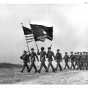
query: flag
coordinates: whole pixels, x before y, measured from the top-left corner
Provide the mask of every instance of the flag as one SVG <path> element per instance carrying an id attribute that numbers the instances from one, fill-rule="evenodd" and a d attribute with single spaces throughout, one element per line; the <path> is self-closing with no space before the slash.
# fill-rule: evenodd
<path id="1" fill-rule="evenodd" d="M 28 42 L 32 42 L 34 40 L 34 36 L 32 30 L 26 27 L 22 26 L 25 37 L 26 41 Z"/>
<path id="2" fill-rule="evenodd" d="M 52 41 L 53 39 L 53 27 L 47 27 L 44 29 L 47 33 L 47 38 Z"/>
<path id="3" fill-rule="evenodd" d="M 40 41 L 44 42 L 46 38 L 52 41 L 53 39 L 53 27 L 48 27 L 41 25 L 34 24 L 30 24 L 31 28 L 33 31 L 35 41 Z"/>

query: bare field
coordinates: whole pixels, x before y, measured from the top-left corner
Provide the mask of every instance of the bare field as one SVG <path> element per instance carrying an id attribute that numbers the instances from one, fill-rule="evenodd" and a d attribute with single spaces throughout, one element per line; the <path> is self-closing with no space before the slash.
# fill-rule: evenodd
<path id="1" fill-rule="evenodd" d="M 39 85 L 44 84 L 88 84 L 88 71 L 81 71 L 77 70 L 79 71 L 73 70 L 65 70 L 61 72 L 59 70 L 55 73 L 51 72 L 51 71 L 48 73 L 44 72 L 44 71 L 43 69 L 42 73 L 38 74 L 40 73 L 34 73 L 34 71 L 33 69 L 31 73 L 26 72 L 26 70 L 26 68 L 24 73 L 22 73 L 20 72 L 21 68 L 22 67 L 14 67 L 12 68 L 0 68 L 0 84 L 41 84 Z"/>

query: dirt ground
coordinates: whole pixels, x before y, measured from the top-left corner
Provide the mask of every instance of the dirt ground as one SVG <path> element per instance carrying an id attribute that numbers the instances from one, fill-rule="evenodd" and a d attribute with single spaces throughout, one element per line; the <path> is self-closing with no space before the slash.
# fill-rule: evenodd
<path id="1" fill-rule="evenodd" d="M 88 71 L 71 71 L 67 70 L 60 72 L 58 69 L 58 72 L 54 73 L 50 71 L 51 72 L 47 73 L 43 72 L 39 74 L 40 73 L 35 73 L 32 71 L 31 73 L 27 73 L 26 70 L 24 73 L 20 73 L 20 70 L 22 69 L 17 68 L 11 69 L 7 69 L 4 68 L 0 69 L 0 84 L 41 84 L 39 85 L 44 84 L 88 84 Z"/>

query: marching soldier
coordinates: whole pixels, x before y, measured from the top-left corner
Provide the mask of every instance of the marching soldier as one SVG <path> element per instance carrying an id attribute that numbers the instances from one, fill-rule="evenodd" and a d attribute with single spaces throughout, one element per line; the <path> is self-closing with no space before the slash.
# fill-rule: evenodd
<path id="1" fill-rule="evenodd" d="M 53 72 L 55 72 L 55 70 L 52 64 L 53 58 L 55 58 L 54 55 L 53 51 L 51 51 L 51 47 L 48 47 L 47 57 L 48 59 L 49 64 L 48 65 L 48 72 L 51 65 L 51 67 Z"/>
<path id="2" fill-rule="evenodd" d="M 37 55 L 34 51 L 34 47 L 33 49 L 32 47 L 30 55 L 31 59 L 31 64 L 28 72 L 30 72 L 33 67 L 34 67 L 35 71 L 35 73 L 38 71 L 36 65 L 35 64 L 36 58 L 38 62 L 39 60 Z"/>
<path id="3" fill-rule="evenodd" d="M 80 53 L 79 57 L 80 55 L 79 62 L 79 69 L 82 70 L 82 65 L 83 67 L 82 60 L 82 52 L 80 52 Z"/>
<path id="4" fill-rule="evenodd" d="M 59 66 L 60 70 L 61 71 L 62 71 L 62 67 L 61 67 L 60 63 L 62 60 L 62 56 L 59 49 L 57 49 L 57 51 L 55 59 L 57 63 L 56 69 L 54 70 L 57 70 Z"/>
<path id="5" fill-rule="evenodd" d="M 71 62 L 71 70 L 73 66 L 73 69 L 75 69 L 75 64 L 74 66 L 75 59 L 75 55 L 74 57 L 73 53 L 72 51 L 70 56 Z"/>
<path id="6" fill-rule="evenodd" d="M 75 66 L 77 66 L 76 70 L 77 69 L 78 71 L 79 67 L 80 56 L 78 51 L 76 54 L 75 52 Z"/>
<path id="7" fill-rule="evenodd" d="M 82 63 L 83 71 L 85 69 L 86 65 L 86 52 L 83 52 L 82 59 Z"/>
<path id="8" fill-rule="evenodd" d="M 86 63 L 86 70 L 88 70 L 88 52 L 86 52 L 86 60 L 87 58 Z"/>
<path id="9" fill-rule="evenodd" d="M 23 54 L 20 58 L 23 60 L 23 64 L 24 63 L 21 71 L 22 73 L 27 66 L 27 71 L 29 71 L 29 70 L 28 62 L 30 62 L 29 59 L 29 55 L 25 50 Z"/>
<path id="10" fill-rule="evenodd" d="M 38 72 L 40 73 L 42 68 L 44 67 L 47 73 L 48 71 L 48 69 L 46 65 L 45 64 L 46 58 L 45 60 L 46 54 L 45 50 L 44 52 L 44 47 L 41 47 L 41 52 L 38 51 L 38 55 L 40 55 L 40 58 L 41 64 L 40 68 Z"/>
<path id="11" fill-rule="evenodd" d="M 69 57 L 67 52 L 65 52 L 65 56 L 63 58 L 65 61 L 65 68 L 63 69 L 66 69 L 66 66 L 69 70 L 68 60 L 69 62 Z"/>
<path id="12" fill-rule="evenodd" d="M 87 58 L 87 52 L 85 52 L 85 58 L 86 56 L 85 65 L 86 71 L 87 69 L 87 60 L 88 56 Z"/>

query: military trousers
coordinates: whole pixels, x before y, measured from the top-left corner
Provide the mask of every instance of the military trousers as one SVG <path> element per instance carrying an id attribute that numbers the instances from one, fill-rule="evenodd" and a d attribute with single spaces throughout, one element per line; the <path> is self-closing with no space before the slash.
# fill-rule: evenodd
<path id="1" fill-rule="evenodd" d="M 68 61 L 65 61 L 65 65 L 64 69 L 66 69 L 66 67 L 69 69 Z"/>
<path id="2" fill-rule="evenodd" d="M 80 63 L 78 59 L 75 63 L 75 66 L 77 66 L 76 70 L 77 68 L 77 70 L 80 69 Z"/>
<path id="3" fill-rule="evenodd" d="M 43 67 L 44 67 L 47 73 L 48 71 L 48 69 L 46 65 L 45 66 L 45 61 L 41 61 L 41 63 L 39 71 L 40 73 Z"/>
<path id="4" fill-rule="evenodd" d="M 53 72 L 55 72 L 55 70 L 52 64 L 52 61 L 49 61 L 48 68 L 48 72 L 50 67 L 51 67 Z"/>
<path id="5" fill-rule="evenodd" d="M 57 70 L 59 66 L 60 71 L 62 71 L 62 67 L 61 66 L 60 61 L 57 61 L 56 71 Z"/>
<path id="6" fill-rule="evenodd" d="M 31 63 L 28 73 L 29 72 L 32 70 L 33 67 L 35 70 L 35 72 L 37 72 L 37 68 L 34 61 Z"/>
<path id="7" fill-rule="evenodd" d="M 29 67 L 27 63 L 28 62 L 24 62 L 21 72 L 23 72 L 26 67 L 27 69 L 27 71 L 29 71 Z"/>
<path id="8" fill-rule="evenodd" d="M 72 68 L 75 69 L 74 61 L 71 61 L 71 70 Z"/>

